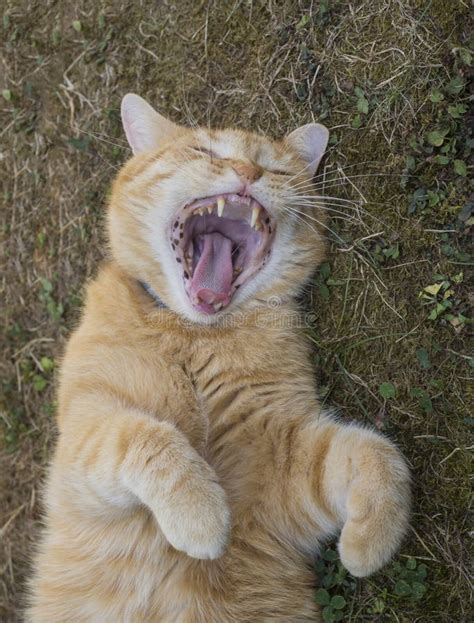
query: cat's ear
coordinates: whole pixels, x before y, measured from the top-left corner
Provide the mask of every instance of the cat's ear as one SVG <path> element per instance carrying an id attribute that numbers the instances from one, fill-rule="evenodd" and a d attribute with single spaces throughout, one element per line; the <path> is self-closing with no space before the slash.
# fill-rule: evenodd
<path id="1" fill-rule="evenodd" d="M 307 163 L 306 170 L 311 176 L 314 174 L 325 151 L 328 142 L 329 132 L 325 126 L 316 123 L 312 123 L 300 127 L 293 131 L 285 138 L 285 142 L 294 150 L 298 153 L 301 158 Z"/>
<path id="2" fill-rule="evenodd" d="M 122 98 L 121 109 L 121 114 L 124 130 L 129 144 L 132 149 L 134 154 L 159 148 L 161 142 L 177 131 L 179 127 L 158 113 L 142 98 L 135 94 L 129 93 Z"/>

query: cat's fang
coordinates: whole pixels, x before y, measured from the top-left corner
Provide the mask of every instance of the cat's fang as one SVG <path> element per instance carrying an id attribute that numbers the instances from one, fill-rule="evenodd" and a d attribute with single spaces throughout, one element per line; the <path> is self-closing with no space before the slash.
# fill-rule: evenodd
<path id="1" fill-rule="evenodd" d="M 251 223 L 251 227 L 254 228 L 257 222 L 258 217 L 260 212 L 260 210 L 259 206 L 255 206 L 252 211 Z"/>
<path id="2" fill-rule="evenodd" d="M 212 205 L 208 205 L 207 208 L 208 213 L 211 214 L 212 214 L 213 210 L 213 206 Z"/>
<path id="3" fill-rule="evenodd" d="M 217 202 L 217 212 L 219 217 L 222 217 L 223 215 L 224 208 L 225 204 L 225 199 L 223 198 L 219 198 Z"/>

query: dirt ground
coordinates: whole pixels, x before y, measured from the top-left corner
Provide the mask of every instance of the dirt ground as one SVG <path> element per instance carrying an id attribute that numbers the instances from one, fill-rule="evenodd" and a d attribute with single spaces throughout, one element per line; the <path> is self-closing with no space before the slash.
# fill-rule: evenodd
<path id="1" fill-rule="evenodd" d="M 325 621 L 428 623 L 473 621 L 469 552 L 470 452 L 473 446 L 472 386 L 468 384 L 474 361 L 468 353 L 469 315 L 468 277 L 472 260 L 468 246 L 473 219 L 468 102 L 473 43 L 469 38 L 469 4 L 467 0 L 223 1 L 80 0 L 74 3 L 49 0 L 0 0 L 1 33 L 0 72 L 1 357 L 0 362 L 0 621 L 19 622 L 29 558 L 40 526 L 40 485 L 54 440 L 55 373 L 67 335 L 78 320 L 84 284 L 107 252 L 102 227 L 107 192 L 115 172 L 130 154 L 121 130 L 118 110 L 121 97 L 130 90 L 141 94 L 177 122 L 237 126 L 279 136 L 310 120 L 320 120 L 331 129 L 330 149 L 316 180 L 332 211 L 331 252 L 306 297 L 317 319 L 309 334 L 315 345 L 315 364 L 324 401 L 339 408 L 343 417 L 378 427 L 399 444 L 413 469 L 414 497 L 412 528 L 397 559 L 379 574 L 362 581 L 355 581 L 342 571 L 331 548 L 317 566 L 319 590 L 314 597 L 325 606 Z"/>

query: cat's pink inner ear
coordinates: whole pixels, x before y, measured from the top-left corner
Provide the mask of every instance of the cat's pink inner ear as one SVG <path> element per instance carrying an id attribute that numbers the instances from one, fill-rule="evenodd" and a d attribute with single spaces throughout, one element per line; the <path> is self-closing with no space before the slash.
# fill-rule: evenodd
<path id="1" fill-rule="evenodd" d="M 125 133 L 129 144 L 135 154 L 146 151 L 155 150 L 159 148 L 161 142 L 177 130 L 177 126 L 173 123 L 158 113 L 142 98 L 135 94 L 129 93 L 122 98 L 121 111 L 122 121 Z"/>
<path id="2" fill-rule="evenodd" d="M 306 163 L 305 171 L 312 176 L 315 172 L 324 153 L 329 139 L 329 131 L 325 126 L 316 123 L 312 123 L 300 127 L 295 130 L 286 137 L 285 141 L 292 149 L 296 151 L 299 155 Z"/>

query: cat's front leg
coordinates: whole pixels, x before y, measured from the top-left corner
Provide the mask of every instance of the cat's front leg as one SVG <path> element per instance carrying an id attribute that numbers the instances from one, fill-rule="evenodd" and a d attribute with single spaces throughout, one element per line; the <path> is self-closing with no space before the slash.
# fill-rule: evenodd
<path id="1" fill-rule="evenodd" d="M 308 464 L 308 480 L 309 492 L 316 506 L 326 510 L 330 520 L 342 528 L 338 545 L 342 563 L 356 577 L 366 576 L 376 571 L 389 561 L 399 546 L 408 526 L 410 507 L 410 476 L 406 463 L 398 449 L 384 437 L 372 431 L 355 426 L 342 426 L 329 421 L 326 425 L 310 426 L 302 431 L 302 444 L 301 451 L 311 458 Z"/>
<path id="2" fill-rule="evenodd" d="M 177 549 L 197 559 L 214 559 L 223 554 L 228 541 L 230 525 L 230 515 L 225 494 L 212 467 L 205 461 L 174 426 L 165 423 L 161 423 L 138 433 L 130 446 L 121 471 L 124 482 L 153 512 L 168 541 Z"/>
<path id="3" fill-rule="evenodd" d="M 113 513 L 144 504 L 151 510 L 167 540 L 177 549 L 195 558 L 214 559 L 223 553 L 227 543 L 230 526 L 230 515 L 224 491 L 218 482 L 216 473 L 191 445 L 183 433 L 170 423 L 159 421 L 138 410 L 123 407 L 119 401 L 107 396 L 81 396 L 70 402 L 69 411 L 62 424 L 58 448 L 58 458 L 53 471 L 54 487 L 59 486 L 70 502 L 85 512 Z"/>
<path id="4" fill-rule="evenodd" d="M 343 564 L 353 575 L 361 577 L 371 574 L 387 563 L 399 546 L 408 526 L 410 506 L 410 475 L 404 459 L 395 446 L 384 437 L 374 432 L 354 425 L 344 426 L 322 415 L 316 422 L 291 418 L 279 421 L 269 430 L 271 458 L 278 475 L 272 479 L 270 496 L 271 506 L 267 510 L 288 538 L 288 529 L 292 530 L 291 539 L 310 553 L 321 541 L 340 532 L 338 547 Z"/>

